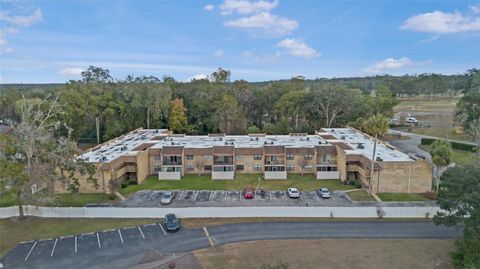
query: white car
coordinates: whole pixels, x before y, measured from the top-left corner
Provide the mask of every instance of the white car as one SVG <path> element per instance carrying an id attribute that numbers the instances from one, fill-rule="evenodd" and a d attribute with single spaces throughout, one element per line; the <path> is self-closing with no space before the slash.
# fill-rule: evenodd
<path id="1" fill-rule="evenodd" d="M 418 120 L 414 117 L 406 117 L 405 122 L 408 123 L 418 123 Z"/>
<path id="2" fill-rule="evenodd" d="M 300 193 L 297 188 L 288 188 L 288 194 L 290 198 L 298 198 L 300 197 Z"/>
<path id="3" fill-rule="evenodd" d="M 171 204 L 174 197 L 174 193 L 170 191 L 168 191 L 163 194 L 161 199 L 160 202 L 162 205 L 166 205 Z"/>
<path id="4" fill-rule="evenodd" d="M 327 199 L 331 197 L 331 194 L 327 188 L 320 188 L 318 191 L 319 194 L 321 198 L 326 199 Z"/>

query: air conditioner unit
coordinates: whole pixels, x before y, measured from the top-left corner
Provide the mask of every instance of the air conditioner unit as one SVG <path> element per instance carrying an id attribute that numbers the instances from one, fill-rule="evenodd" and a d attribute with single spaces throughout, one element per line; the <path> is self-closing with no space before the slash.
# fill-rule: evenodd
<path id="1" fill-rule="evenodd" d="M 376 157 L 376 161 L 382 161 L 384 160 L 380 157 Z"/>

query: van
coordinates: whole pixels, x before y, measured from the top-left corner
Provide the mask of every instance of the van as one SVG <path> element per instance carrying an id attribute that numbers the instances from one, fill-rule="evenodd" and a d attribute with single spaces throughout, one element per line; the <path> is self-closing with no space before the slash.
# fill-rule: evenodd
<path id="1" fill-rule="evenodd" d="M 418 120 L 414 117 L 406 117 L 405 122 L 408 123 L 414 123 L 414 124 L 418 123 Z"/>

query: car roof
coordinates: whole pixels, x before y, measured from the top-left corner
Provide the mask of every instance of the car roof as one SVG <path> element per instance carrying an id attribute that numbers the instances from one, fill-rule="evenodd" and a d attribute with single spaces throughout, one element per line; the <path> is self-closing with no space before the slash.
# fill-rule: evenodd
<path id="1" fill-rule="evenodd" d="M 328 191 L 328 188 L 320 188 L 320 190 L 324 190 Z"/>
<path id="2" fill-rule="evenodd" d="M 297 188 L 291 187 L 293 188 L 288 188 L 290 189 L 288 190 L 297 191 Z"/>

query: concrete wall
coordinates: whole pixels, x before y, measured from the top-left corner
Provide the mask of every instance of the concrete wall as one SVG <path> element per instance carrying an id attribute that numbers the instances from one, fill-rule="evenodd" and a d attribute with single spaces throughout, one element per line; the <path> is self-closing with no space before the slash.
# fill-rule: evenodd
<path id="1" fill-rule="evenodd" d="M 142 183 L 149 174 L 150 172 L 150 167 L 148 150 L 146 150 L 138 152 L 136 157 L 137 159 L 137 179 L 138 183 Z"/>
<path id="2" fill-rule="evenodd" d="M 181 172 L 179 171 L 177 172 L 158 172 L 158 176 L 159 180 L 180 180 L 181 178 Z"/>
<path id="3" fill-rule="evenodd" d="M 344 150 L 337 146 L 337 154 L 336 158 L 337 164 L 337 168 L 339 173 L 339 177 L 342 182 L 345 182 L 347 179 L 347 175 L 346 158 L 346 153 Z"/>
<path id="4" fill-rule="evenodd" d="M 234 160 L 235 165 L 244 165 L 244 169 L 243 171 L 239 170 L 235 171 L 238 173 L 260 173 L 263 171 L 264 167 L 264 157 L 263 155 L 261 160 L 254 160 L 254 155 L 243 155 L 243 159 L 241 160 Z M 254 165 L 258 165 L 262 166 L 260 171 L 255 171 L 254 169 Z"/>
<path id="5" fill-rule="evenodd" d="M 317 171 L 317 175 L 316 178 L 319 179 L 339 179 L 340 176 L 339 171 Z"/>
<path id="6" fill-rule="evenodd" d="M 234 171 L 228 172 L 222 172 L 212 171 L 212 180 L 233 180 L 235 175 L 235 173 Z"/>
<path id="7" fill-rule="evenodd" d="M 378 218 L 378 211 L 379 209 L 384 213 L 383 218 L 414 218 L 425 219 L 427 214 L 431 217 L 435 215 L 441 209 L 438 207 L 391 207 L 387 206 L 379 208 L 377 207 L 201 207 L 179 208 L 135 208 L 105 207 L 72 207 L 64 208 L 48 207 L 24 206 L 24 211 L 26 216 L 34 216 L 50 218 L 158 218 L 168 213 L 174 213 L 180 218 L 210 218 L 215 217 L 219 218 L 250 217 L 321 217 L 330 218 L 331 216 L 339 218 Z M 0 208 L 0 218 L 6 218 L 18 216 L 18 207 L 12 207 Z"/>
<path id="8" fill-rule="evenodd" d="M 264 174 L 265 179 L 287 179 L 287 171 L 265 171 Z"/>
<path id="9" fill-rule="evenodd" d="M 96 172 L 94 177 L 99 185 L 98 189 L 91 183 L 87 182 L 87 177 L 77 172 L 75 176 L 78 180 L 80 185 L 79 192 L 84 193 L 100 193 L 109 191 L 108 187 L 108 183 L 111 178 L 111 171 L 107 170 L 102 170 L 98 168 L 103 164 L 94 164 L 96 168 Z M 61 182 L 56 181 L 54 184 L 54 193 L 64 193 L 68 192 L 68 185 L 66 185 Z"/>
<path id="10" fill-rule="evenodd" d="M 315 172 L 315 156 L 312 157 L 312 160 L 304 160 L 304 154 L 294 154 L 293 156 L 293 160 L 287 160 L 286 158 L 286 165 L 293 165 L 293 170 L 288 171 L 288 172 L 293 173 L 302 173 L 302 169 L 301 166 L 304 165 L 310 165 L 313 167 L 310 169 L 303 169 L 303 173 L 306 174 L 314 174 Z"/>
<path id="11" fill-rule="evenodd" d="M 421 193 L 431 191 L 432 183 L 432 166 L 426 161 L 421 159 L 414 162 L 382 162 L 382 170 L 374 174 L 372 187 L 375 192 L 396 192 L 417 193 Z"/>

